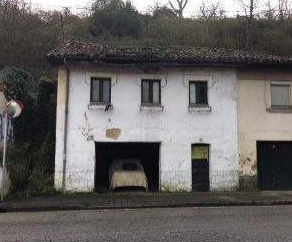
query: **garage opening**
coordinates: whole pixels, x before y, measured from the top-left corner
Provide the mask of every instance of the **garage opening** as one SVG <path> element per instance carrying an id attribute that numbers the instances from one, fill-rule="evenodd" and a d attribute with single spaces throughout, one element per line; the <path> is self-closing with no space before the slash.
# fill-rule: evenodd
<path id="1" fill-rule="evenodd" d="M 279 142 L 261 141 L 257 143 L 258 182 L 260 190 L 292 190 L 292 142 Z"/>
<path id="2" fill-rule="evenodd" d="M 139 161 L 142 166 L 147 179 L 148 187 L 148 192 L 155 192 L 159 191 L 159 171 L 160 143 L 115 143 L 95 142 L 96 154 L 95 181 L 95 188 L 96 192 L 106 192 L 110 191 L 112 183 L 110 181 L 114 172 L 118 162 L 124 161 L 120 168 L 124 170 L 125 177 L 130 177 L 129 174 L 133 174 L 131 171 L 138 169 L 136 164 L 128 164 L 134 161 Z M 120 190 L 125 191 L 135 189 L 139 187 L 135 187 L 126 186 L 124 187 L 115 188 L 114 190 Z M 127 171 L 131 173 L 127 174 Z M 131 162 L 124 162 L 129 161 Z"/>

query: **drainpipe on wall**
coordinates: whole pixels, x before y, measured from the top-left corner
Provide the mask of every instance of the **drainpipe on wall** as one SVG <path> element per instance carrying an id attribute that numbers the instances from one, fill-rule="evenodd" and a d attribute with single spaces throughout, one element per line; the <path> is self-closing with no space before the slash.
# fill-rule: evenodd
<path id="1" fill-rule="evenodd" d="M 68 67 L 64 67 L 66 68 L 66 81 L 65 106 L 64 126 L 64 133 L 63 152 L 63 168 L 62 185 L 62 189 L 63 193 L 65 193 L 66 187 L 66 166 L 67 160 L 66 162 L 67 146 L 67 134 L 68 116 L 68 109 L 69 91 L 69 73 L 70 75 L 69 69 Z M 66 65 L 66 59 L 64 59 L 64 65 Z"/>

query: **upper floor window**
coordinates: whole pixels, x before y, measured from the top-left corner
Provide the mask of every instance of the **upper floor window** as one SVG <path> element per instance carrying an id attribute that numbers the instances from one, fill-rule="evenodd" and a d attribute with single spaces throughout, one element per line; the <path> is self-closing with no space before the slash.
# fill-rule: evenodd
<path id="1" fill-rule="evenodd" d="M 150 80 L 144 79 L 143 78 L 141 88 L 142 86 L 141 94 L 142 104 L 161 104 L 161 81 L 159 80 Z"/>
<path id="2" fill-rule="evenodd" d="M 290 108 L 291 106 L 291 85 L 288 83 L 282 83 L 276 84 L 278 83 L 272 83 L 271 86 L 271 107 L 273 108 L 277 108 L 281 109 Z"/>
<path id="3" fill-rule="evenodd" d="M 208 92 L 207 87 L 208 89 L 207 81 L 190 81 L 189 84 L 189 104 L 192 105 L 208 105 Z"/>
<path id="4" fill-rule="evenodd" d="M 101 103 L 111 103 L 111 79 L 109 78 L 91 78 L 91 91 L 90 102 Z"/>

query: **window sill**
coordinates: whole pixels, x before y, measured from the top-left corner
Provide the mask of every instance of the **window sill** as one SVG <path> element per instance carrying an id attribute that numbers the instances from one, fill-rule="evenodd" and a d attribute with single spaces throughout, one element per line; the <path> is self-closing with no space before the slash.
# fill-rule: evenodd
<path id="1" fill-rule="evenodd" d="M 110 103 L 98 103 L 92 102 L 88 105 L 88 109 L 91 110 L 101 110 L 106 111 L 111 110 L 113 109 L 113 105 Z"/>
<path id="2" fill-rule="evenodd" d="M 141 104 L 140 107 L 140 111 L 163 111 L 164 107 L 160 104 Z"/>
<path id="3" fill-rule="evenodd" d="M 287 106 L 289 107 L 272 107 L 267 109 L 268 112 L 273 113 L 292 113 L 292 106 Z"/>
<path id="4" fill-rule="evenodd" d="M 212 110 L 210 106 L 208 105 L 200 105 L 190 104 L 188 107 L 188 111 L 191 112 L 211 112 Z"/>

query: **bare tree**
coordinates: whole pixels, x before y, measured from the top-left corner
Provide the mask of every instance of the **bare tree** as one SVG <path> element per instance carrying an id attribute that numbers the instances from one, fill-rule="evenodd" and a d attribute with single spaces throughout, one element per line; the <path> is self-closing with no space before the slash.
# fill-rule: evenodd
<path id="1" fill-rule="evenodd" d="M 265 5 L 267 10 L 263 12 L 265 14 L 263 15 L 266 19 L 271 20 L 275 20 L 276 16 L 276 11 L 275 7 L 272 6 L 271 1 L 272 0 L 268 0 L 266 4 Z"/>
<path id="2" fill-rule="evenodd" d="M 102 9 L 105 5 L 110 3 L 110 0 L 94 0 L 92 4 L 92 9 L 94 10 L 98 9 Z"/>
<path id="3" fill-rule="evenodd" d="M 207 6 L 205 2 L 203 0 L 202 3 L 200 7 L 200 11 L 201 17 L 207 20 L 210 20 L 221 19 L 225 16 L 225 12 L 221 5 L 219 1 L 216 3 L 212 3 L 211 5 Z"/>
<path id="4" fill-rule="evenodd" d="M 248 16 L 251 19 L 255 18 L 254 17 L 254 11 L 257 7 L 258 3 L 259 0 L 233 0 L 240 5 L 244 12 L 247 18 Z"/>
<path id="5" fill-rule="evenodd" d="M 278 0 L 278 4 L 279 18 L 281 20 L 285 20 L 283 19 L 289 18 L 290 14 L 291 14 L 290 9 L 290 7 L 289 0 Z"/>
<path id="6" fill-rule="evenodd" d="M 177 14 L 179 18 L 183 18 L 183 12 L 186 6 L 189 1 L 190 0 L 176 0 L 176 5 L 177 5 L 175 8 L 175 4 L 170 0 L 169 3 L 170 6 L 173 11 Z"/>

